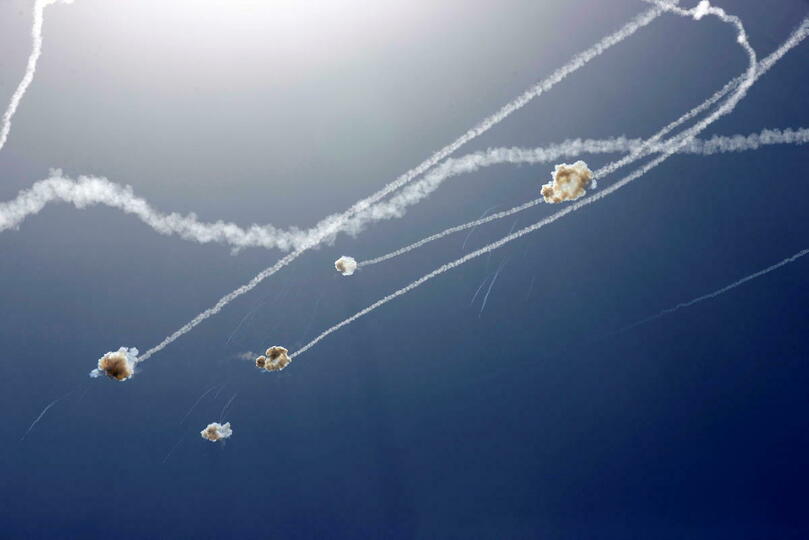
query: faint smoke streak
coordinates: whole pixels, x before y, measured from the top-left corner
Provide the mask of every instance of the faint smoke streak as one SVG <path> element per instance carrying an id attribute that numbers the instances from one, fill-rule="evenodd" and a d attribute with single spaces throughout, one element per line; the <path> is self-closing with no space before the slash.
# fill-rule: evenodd
<path id="1" fill-rule="evenodd" d="M 617 331 L 612 335 L 620 334 L 675 312 L 681 309 L 689 307 L 706 300 L 714 298 L 759 277 L 763 276 L 777 269 L 793 262 L 809 253 L 809 249 L 805 249 L 783 260 L 764 269 L 749 275 L 715 291 L 678 304 L 670 308 L 665 309 L 654 315 L 641 319 L 622 328 Z"/>

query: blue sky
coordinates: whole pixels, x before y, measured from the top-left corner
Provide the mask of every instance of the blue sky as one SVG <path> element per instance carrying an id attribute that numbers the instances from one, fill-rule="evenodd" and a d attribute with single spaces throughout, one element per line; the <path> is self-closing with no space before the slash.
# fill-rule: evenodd
<path id="1" fill-rule="evenodd" d="M 294 350 L 329 326 L 466 251 L 462 234 L 344 279 L 331 268 L 336 256 L 374 257 L 447 227 L 532 199 L 552 167 L 501 165 L 453 179 L 406 215 L 308 254 L 147 363 L 133 380 L 120 384 L 86 377 L 101 353 L 125 345 L 146 349 L 281 256 L 258 248 L 231 255 L 227 247 L 189 243 L 162 236 L 112 209 L 53 206 L 0 237 L 0 398 L 8 440 L 0 454 L 0 516 L 9 537 L 375 537 L 711 538 L 802 537 L 809 528 L 801 500 L 808 466 L 806 260 L 795 263 L 723 296 L 618 336 L 597 338 L 628 323 L 733 281 L 807 247 L 806 147 L 776 146 L 753 152 L 706 157 L 676 156 L 619 193 L 433 281 L 330 337 L 279 374 L 261 374 L 237 355 L 278 343 Z M 368 9 L 350 1 L 341 9 L 295 9 L 294 4 L 118 2 L 78 0 L 74 5 L 47 8 L 44 56 L 0 158 L 0 200 L 8 200 L 58 166 L 68 174 L 98 174 L 128 185 L 163 211 L 195 212 L 203 219 L 306 227 L 380 188 L 648 6 L 635 0 L 555 2 L 381 2 Z M 689 21 L 669 14 L 616 47 L 460 152 L 499 146 L 540 146 L 575 137 L 649 136 L 744 71 L 745 59 L 730 29 L 713 20 Z M 808 126 L 806 44 L 801 44 L 759 81 L 733 113 L 709 127 L 706 136 Z M 809 12 L 806 1 L 764 3 L 742 0 L 716 3 L 744 20 L 753 47 L 763 56 L 777 47 Z M 22 73 L 30 47 L 30 1 L 0 1 L 0 102 L 6 102 Z M 197 434 L 235 396 L 227 414 L 235 433 L 225 446 L 208 443 Z M 474 231 L 466 247 L 477 248 L 508 233 L 513 218 Z M 474 290 L 502 264 L 484 311 Z M 518 216 L 518 227 L 541 219 L 553 210 L 542 205 Z M 18 440 L 45 406 L 61 397 L 22 442 Z M 203 398 L 183 422 L 183 417 L 201 394 L 217 383 L 225 386 Z M 586 157 L 597 168 L 616 156 Z"/>

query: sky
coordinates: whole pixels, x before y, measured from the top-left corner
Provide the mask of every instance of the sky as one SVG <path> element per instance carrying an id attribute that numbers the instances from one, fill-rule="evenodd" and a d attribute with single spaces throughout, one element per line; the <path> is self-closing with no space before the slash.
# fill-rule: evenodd
<path id="1" fill-rule="evenodd" d="M 553 165 L 494 166 L 453 178 L 404 216 L 313 250 L 139 367 L 139 374 L 124 383 L 87 377 L 100 355 L 124 345 L 147 349 L 282 256 L 281 251 L 194 243 L 160 235 L 117 210 L 53 205 L 0 237 L 0 400 L 7 440 L 0 450 L 0 521 L 8 538 L 346 537 L 438 538 L 804 538 L 809 530 L 803 500 L 809 468 L 809 368 L 807 260 L 801 260 L 713 299 L 616 335 L 615 330 L 681 302 L 708 293 L 808 247 L 806 146 L 777 145 L 750 152 L 710 156 L 676 155 L 620 192 L 431 281 L 330 336 L 279 373 L 260 373 L 244 355 L 280 344 L 294 351 L 330 326 L 447 262 L 555 211 L 546 204 L 342 278 L 332 267 L 337 256 L 372 258 L 459 223 L 534 199 Z M 80 0 L 46 9 L 43 54 L 0 157 L 0 202 L 9 200 L 57 167 L 69 175 L 96 174 L 127 185 L 161 211 L 195 212 L 200 219 L 306 227 L 374 192 L 649 6 L 637 0 L 364 2 L 130 1 Z M 664 15 L 456 153 L 506 146 L 537 147 L 577 137 L 648 137 L 744 71 L 747 61 L 728 25 Z M 710 125 L 703 137 L 809 126 L 807 43 L 802 43 L 759 80 L 731 114 Z M 779 46 L 809 12 L 806 1 L 716 0 L 745 23 L 751 46 L 763 57 Z M 0 0 L 0 103 L 8 103 L 29 55 L 32 1 Z M 204 441 L 198 431 L 218 420 L 232 422 L 233 436 L 224 444 Z M 620 156 L 583 156 L 593 170 Z M 601 190 L 622 176 L 600 180 Z"/>

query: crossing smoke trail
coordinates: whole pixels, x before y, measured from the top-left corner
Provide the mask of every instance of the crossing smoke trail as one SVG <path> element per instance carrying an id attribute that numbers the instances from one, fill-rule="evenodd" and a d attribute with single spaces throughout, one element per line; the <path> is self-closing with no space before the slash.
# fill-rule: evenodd
<path id="1" fill-rule="evenodd" d="M 247 228 L 220 221 L 211 223 L 199 222 L 195 215 L 164 214 L 151 207 L 147 201 L 134 195 L 131 187 L 118 185 L 103 177 L 83 176 L 73 179 L 54 168 L 49 177 L 20 192 L 16 198 L 0 204 L 0 232 L 18 227 L 28 218 L 38 213 L 52 202 L 65 202 L 81 208 L 102 204 L 135 216 L 158 233 L 168 235 L 175 234 L 184 239 L 201 243 L 218 242 L 241 248 L 249 247 L 286 248 L 296 244 L 309 233 L 278 230 L 271 226 L 254 225 Z M 561 158 L 603 153 L 636 152 L 644 145 L 643 139 L 637 138 L 616 137 L 607 139 L 572 139 L 561 143 L 533 149 L 513 148 L 496 148 L 445 161 L 423 178 L 404 189 L 400 194 L 387 201 L 380 202 L 355 215 L 350 221 L 352 228 L 360 228 L 371 222 L 403 216 L 406 208 L 423 200 L 438 188 L 446 179 L 498 164 L 533 164 L 554 162 Z M 755 150 L 765 145 L 809 143 L 809 128 L 783 130 L 767 129 L 748 135 L 717 136 L 704 140 L 695 139 L 680 148 L 677 152 L 704 155 Z M 664 141 L 650 146 L 650 153 L 658 153 L 666 150 L 668 142 Z M 514 211 L 506 211 L 484 221 L 477 220 L 478 225 L 509 215 Z M 382 261 L 374 259 L 360 263 L 366 265 Z"/>
<path id="2" fill-rule="evenodd" d="M 205 310 L 139 358 L 137 362 L 142 362 L 161 350 L 211 316 L 217 313 L 230 302 L 254 288 L 262 281 L 290 263 L 303 253 L 334 237 L 341 230 L 351 233 L 358 232 L 358 227 L 346 222 L 357 213 L 362 211 L 388 194 L 401 187 L 429 169 L 468 142 L 481 135 L 512 114 L 614 45 L 622 41 L 651 22 L 666 10 L 659 6 L 637 16 L 616 32 L 604 38 L 590 48 L 577 55 L 569 62 L 541 82 L 535 85 L 491 115 L 450 144 L 441 149 L 415 168 L 407 172 L 371 196 L 358 202 L 342 214 L 325 218 L 315 228 L 315 233 L 302 240 L 297 249 L 280 260 L 274 265 L 264 270 L 246 284 L 222 297 L 214 306 Z"/>
<path id="3" fill-rule="evenodd" d="M 618 330 L 613 335 L 622 333 L 675 312 L 683 308 L 689 307 L 706 300 L 714 298 L 740 286 L 747 282 L 755 279 L 793 262 L 809 253 L 809 249 L 805 249 L 783 260 L 764 269 L 749 275 L 734 282 L 724 287 L 712 292 L 663 310 L 656 314 L 637 321 Z"/>
<path id="4" fill-rule="evenodd" d="M 36 0 L 33 11 L 32 40 L 33 44 L 32 51 L 28 59 L 24 76 L 12 96 L 8 106 L 2 117 L 2 125 L 0 129 L 0 151 L 5 146 L 11 129 L 11 121 L 17 110 L 22 99 L 33 80 L 36 70 L 38 60 L 42 53 L 43 39 L 44 11 L 46 7 L 57 3 L 72 4 L 74 0 Z"/>
<path id="5" fill-rule="evenodd" d="M 712 113 L 678 136 L 677 141 L 661 155 L 609 187 L 590 196 L 573 203 L 563 209 L 540 221 L 442 266 L 404 287 L 386 296 L 348 318 L 327 329 L 297 351 L 289 355 L 292 359 L 305 352 L 332 333 L 394 299 L 411 291 L 432 278 L 455 268 L 475 258 L 492 251 L 514 240 L 554 222 L 560 218 L 607 196 L 643 175 L 664 161 L 712 123 L 722 116 L 728 114 L 745 95 L 757 78 L 757 63 L 755 51 L 749 45 L 744 27 L 737 17 L 726 14 L 722 9 L 712 6 L 703 1 L 697 7 L 690 10 L 683 10 L 672 5 L 660 4 L 664 8 L 684 16 L 699 18 L 709 13 L 737 29 L 737 42 L 748 54 L 749 64 L 742 81 L 734 93 Z"/>

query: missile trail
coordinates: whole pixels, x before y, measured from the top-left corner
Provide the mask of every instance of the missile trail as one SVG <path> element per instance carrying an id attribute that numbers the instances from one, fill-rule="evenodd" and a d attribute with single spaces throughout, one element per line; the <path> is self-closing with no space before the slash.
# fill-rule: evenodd
<path id="1" fill-rule="evenodd" d="M 615 334 L 623 333 L 637 327 L 696 304 L 717 297 L 750 281 L 758 278 L 795 261 L 809 253 L 809 249 L 805 249 L 779 262 L 752 274 L 744 277 L 726 286 L 706 294 L 678 304 L 672 307 L 664 309 L 656 314 L 639 320 L 624 327 L 615 332 Z"/>

